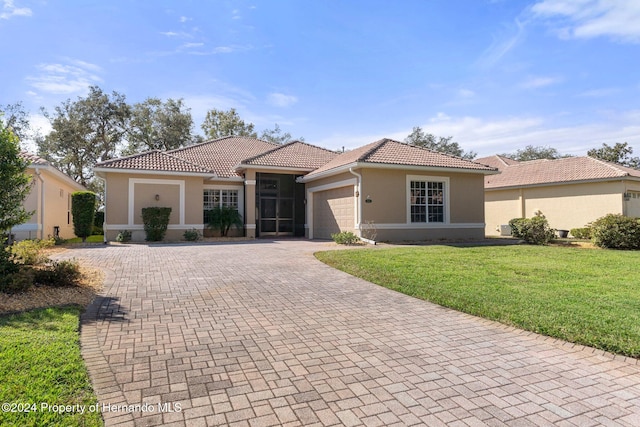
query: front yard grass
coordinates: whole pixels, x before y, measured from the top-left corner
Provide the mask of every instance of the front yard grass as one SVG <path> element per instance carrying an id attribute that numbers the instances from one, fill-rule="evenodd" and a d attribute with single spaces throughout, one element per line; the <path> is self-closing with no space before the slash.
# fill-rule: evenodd
<path id="1" fill-rule="evenodd" d="M 99 410 L 90 411 L 90 406 L 97 404 L 81 354 L 78 339 L 79 316 L 82 309 L 74 305 L 69 307 L 40 309 L 11 315 L 0 316 L 0 401 L 3 405 L 0 414 L 0 425 L 40 426 L 67 425 L 98 426 L 103 425 Z M 62 407 L 52 405 L 73 405 L 68 408 L 71 412 L 57 413 Z M 81 407 L 85 408 L 85 413 L 81 414 L 76 410 Z"/>
<path id="2" fill-rule="evenodd" d="M 549 336 L 636 358 L 640 357 L 640 281 L 638 271 L 640 256 L 638 252 L 521 245 L 468 247 L 434 246 L 401 248 L 348 250 L 318 252 L 315 257 L 329 265 L 366 280 L 391 289 L 450 308 Z"/>

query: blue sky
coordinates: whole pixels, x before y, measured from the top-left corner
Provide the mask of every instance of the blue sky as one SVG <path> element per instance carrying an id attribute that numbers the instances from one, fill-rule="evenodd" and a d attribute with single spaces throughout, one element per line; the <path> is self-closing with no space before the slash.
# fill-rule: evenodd
<path id="1" fill-rule="evenodd" d="M 282 129 L 306 141 L 332 149 L 353 148 L 386 137 L 403 140 L 415 125 L 438 136 L 452 136 L 464 149 L 476 151 L 480 156 L 512 151 L 530 144 L 556 147 L 564 154 L 585 155 L 587 150 L 605 143 L 629 142 L 640 156 L 640 2 L 633 0 L 449 0 L 383 1 L 372 0 L 172 1 L 94 1 L 0 0 L 0 105 L 22 101 L 35 123 L 48 130 L 38 108 L 52 109 L 63 101 L 86 95 L 89 84 L 125 94 L 131 104 L 149 97 L 182 98 L 192 111 L 197 133 L 207 110 L 236 108 L 242 118 L 255 124 L 258 131 L 279 124 Z"/>

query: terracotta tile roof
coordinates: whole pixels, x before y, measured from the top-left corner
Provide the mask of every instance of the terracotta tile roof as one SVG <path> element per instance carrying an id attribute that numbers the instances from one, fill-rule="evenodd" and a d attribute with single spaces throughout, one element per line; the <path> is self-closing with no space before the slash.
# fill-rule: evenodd
<path id="1" fill-rule="evenodd" d="M 474 161 L 481 164 L 487 165 L 500 170 L 507 166 L 520 163 L 518 161 L 504 156 L 498 155 L 494 155 L 492 156 L 475 159 Z"/>
<path id="2" fill-rule="evenodd" d="M 242 161 L 240 167 L 244 165 L 259 166 L 270 166 L 296 168 L 307 170 L 313 170 L 320 167 L 338 156 L 338 153 L 299 141 L 294 141 L 286 144 L 281 145 L 266 152 Z"/>
<path id="3" fill-rule="evenodd" d="M 194 145 L 166 152 L 167 153 L 184 160 L 201 166 L 220 177 L 233 177 L 237 175 L 234 169 L 242 160 L 253 157 L 280 146 L 281 145 L 249 137 L 232 136 L 209 141 Z"/>
<path id="4" fill-rule="evenodd" d="M 572 182 L 580 181 L 618 179 L 627 177 L 640 178 L 640 170 L 630 168 L 593 158 L 585 156 L 583 157 L 573 157 L 542 161 L 532 161 L 522 162 L 502 168 L 500 174 L 485 177 L 485 189 L 497 188 Z"/>
<path id="5" fill-rule="evenodd" d="M 476 162 L 441 153 L 421 147 L 388 139 L 383 139 L 375 142 L 341 154 L 321 167 L 306 176 L 310 177 L 354 163 L 370 163 L 396 165 L 417 166 L 450 168 L 494 172 L 496 169 Z"/>
<path id="6" fill-rule="evenodd" d="M 110 160 L 96 164 L 96 168 L 114 169 L 129 169 L 151 171 L 171 172 L 192 173 L 210 173 L 207 169 L 169 154 L 156 150 L 146 152 L 126 157 Z"/>
<path id="7" fill-rule="evenodd" d="M 19 154 L 19 157 L 34 165 L 39 165 L 46 166 L 44 165 L 49 165 L 51 164 L 47 160 L 36 155 L 25 151 L 21 151 Z"/>

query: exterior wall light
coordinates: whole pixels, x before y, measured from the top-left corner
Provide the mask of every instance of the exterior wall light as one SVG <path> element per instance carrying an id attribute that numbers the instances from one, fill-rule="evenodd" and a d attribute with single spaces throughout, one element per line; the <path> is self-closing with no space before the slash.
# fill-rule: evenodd
<path id="1" fill-rule="evenodd" d="M 371 199 L 370 195 L 367 195 L 366 200 L 365 198 L 365 203 L 372 203 L 372 199 Z"/>
<path id="2" fill-rule="evenodd" d="M 155 195 L 155 200 L 158 201 L 160 200 L 160 195 L 158 194 Z"/>

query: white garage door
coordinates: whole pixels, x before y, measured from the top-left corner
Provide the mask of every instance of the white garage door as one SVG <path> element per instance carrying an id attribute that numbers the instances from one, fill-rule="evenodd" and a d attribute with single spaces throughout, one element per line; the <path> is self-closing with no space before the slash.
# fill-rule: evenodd
<path id="1" fill-rule="evenodd" d="M 354 215 L 354 206 L 355 200 L 353 196 L 354 189 L 353 186 L 348 186 L 314 193 L 313 218 L 313 237 L 320 239 L 330 239 L 332 233 L 337 233 L 343 231 L 354 231 L 355 218 Z"/>

